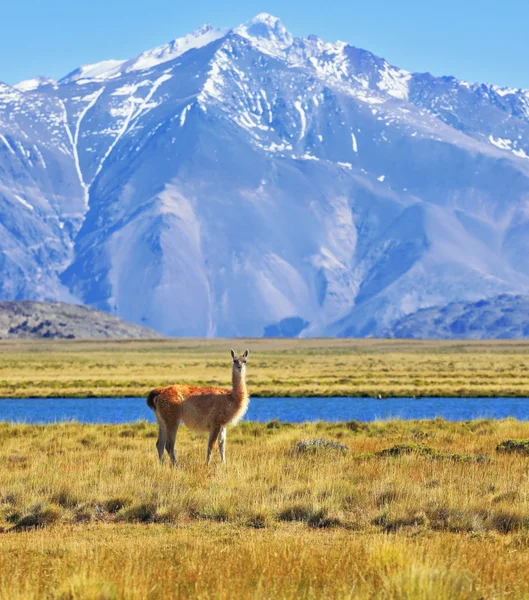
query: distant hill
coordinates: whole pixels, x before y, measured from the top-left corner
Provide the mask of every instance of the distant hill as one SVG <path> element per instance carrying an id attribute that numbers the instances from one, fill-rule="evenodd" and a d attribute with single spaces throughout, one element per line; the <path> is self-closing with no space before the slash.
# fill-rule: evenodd
<path id="1" fill-rule="evenodd" d="M 454 339 L 458 338 L 471 339 L 508 339 L 529 338 L 529 296 L 504 294 L 475 302 L 454 302 L 442 307 L 438 306 L 420 310 L 405 317 L 393 324 L 384 337 L 432 339 Z"/>
<path id="2" fill-rule="evenodd" d="M 152 329 L 128 323 L 107 313 L 83 306 L 56 302 L 12 301 L 0 302 L 0 338 L 61 338 L 65 339 L 146 338 L 152 338 L 165 337 Z"/>

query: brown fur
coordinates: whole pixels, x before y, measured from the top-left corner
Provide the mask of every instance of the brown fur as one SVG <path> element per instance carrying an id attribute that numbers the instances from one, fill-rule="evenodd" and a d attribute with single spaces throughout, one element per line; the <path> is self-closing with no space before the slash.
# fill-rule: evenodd
<path id="1" fill-rule="evenodd" d="M 245 369 L 248 351 L 241 356 L 236 356 L 232 349 L 233 368 L 232 375 L 232 390 L 209 386 L 175 385 L 152 390 L 147 397 L 147 404 L 155 413 L 159 426 L 159 433 L 157 445 L 160 461 L 165 447 L 172 461 L 176 465 L 174 450 L 177 431 L 181 422 L 191 429 L 209 431 L 207 462 L 209 462 L 212 449 L 218 440 L 222 463 L 225 462 L 225 448 L 226 426 L 237 422 L 247 410 L 249 399 L 245 383 Z"/>

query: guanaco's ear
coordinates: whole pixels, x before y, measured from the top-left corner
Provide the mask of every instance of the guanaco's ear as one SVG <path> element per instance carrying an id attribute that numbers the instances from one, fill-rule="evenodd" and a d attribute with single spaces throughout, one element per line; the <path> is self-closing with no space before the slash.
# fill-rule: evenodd
<path id="1" fill-rule="evenodd" d="M 243 355 L 243 358 L 247 359 L 246 358 L 248 357 L 249 353 L 248 349 L 246 349 Z"/>
<path id="2" fill-rule="evenodd" d="M 233 359 L 235 359 L 235 355 L 236 356 L 234 351 L 235 350 L 231 349 L 231 355 Z"/>

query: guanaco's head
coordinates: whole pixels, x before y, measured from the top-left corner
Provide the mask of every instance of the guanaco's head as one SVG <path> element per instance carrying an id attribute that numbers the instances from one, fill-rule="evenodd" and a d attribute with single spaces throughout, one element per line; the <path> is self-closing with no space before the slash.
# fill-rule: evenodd
<path id="1" fill-rule="evenodd" d="M 233 361 L 233 372 L 238 373 L 245 374 L 246 363 L 248 358 L 249 352 L 247 349 L 243 354 L 239 356 L 235 354 L 234 350 L 232 348 L 231 354 Z"/>

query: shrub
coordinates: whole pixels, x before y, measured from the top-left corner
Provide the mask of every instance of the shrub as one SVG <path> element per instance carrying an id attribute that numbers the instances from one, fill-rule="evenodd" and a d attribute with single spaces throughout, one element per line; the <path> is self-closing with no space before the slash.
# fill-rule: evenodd
<path id="1" fill-rule="evenodd" d="M 329 517 L 325 508 L 315 510 L 311 507 L 300 505 L 294 505 L 284 510 L 279 514 L 279 518 L 281 521 L 294 522 L 302 522 L 314 528 L 324 528 L 336 526 L 340 524 L 339 519 Z"/>
<path id="2" fill-rule="evenodd" d="M 62 511 L 60 507 L 53 504 L 37 504 L 30 511 L 24 515 L 14 515 L 10 520 L 15 523 L 15 529 L 27 529 L 39 527 L 45 527 L 50 525 L 59 521 L 61 517 Z"/>
<path id="3" fill-rule="evenodd" d="M 427 513 L 431 528 L 435 530 L 455 532 L 481 532 L 485 530 L 483 519 L 484 517 L 483 511 L 478 510 L 454 508 L 452 507 L 441 506 L 441 507 L 430 509 Z"/>
<path id="4" fill-rule="evenodd" d="M 317 528 L 325 528 L 332 527 L 340 525 L 340 520 L 336 518 L 332 518 L 328 516 L 326 509 L 321 509 L 313 512 L 310 516 L 307 523 L 310 527 Z"/>
<path id="5" fill-rule="evenodd" d="M 268 516 L 264 513 L 257 513 L 252 515 L 247 519 L 246 524 L 249 527 L 256 529 L 262 529 L 267 527 L 269 523 Z"/>
<path id="6" fill-rule="evenodd" d="M 372 524 L 381 528 L 388 533 L 399 531 L 397 530 L 414 527 L 423 527 L 427 524 L 428 520 L 425 514 L 421 511 L 400 517 L 391 517 L 385 512 L 376 517 L 372 520 Z"/>
<path id="7" fill-rule="evenodd" d="M 348 446 L 334 441 L 325 440 L 321 438 L 313 438 L 309 439 L 305 439 L 297 443 L 294 450 L 298 453 L 316 452 L 324 450 L 328 450 L 345 452 L 349 451 Z"/>
<path id="8" fill-rule="evenodd" d="M 409 454 L 414 454 L 427 455 L 429 456 L 434 454 L 434 450 L 428 446 L 423 445 L 419 444 L 399 444 L 389 448 L 376 452 L 376 456 L 383 457 L 389 457 L 387 456 L 396 457 L 401 456 Z"/>
<path id="9" fill-rule="evenodd" d="M 300 505 L 294 505 L 283 510 L 279 515 L 279 520 L 289 522 L 296 521 L 307 522 L 311 516 L 313 512 L 311 507 Z"/>
<path id="10" fill-rule="evenodd" d="M 522 439 L 518 440 L 514 439 L 509 439 L 503 441 L 497 445 L 496 450 L 498 452 L 513 453 L 517 453 L 529 455 L 529 439 Z"/>
<path id="11" fill-rule="evenodd" d="M 116 520 L 128 522 L 150 522 L 154 521 L 157 507 L 154 503 L 141 503 L 119 511 Z"/>
<path id="12" fill-rule="evenodd" d="M 449 460 L 454 462 L 469 463 L 475 462 L 479 464 L 490 462 L 490 458 L 487 454 L 483 453 L 476 455 L 456 453 L 450 454 L 445 454 L 437 453 L 439 454 L 433 454 L 430 458 L 437 460 Z"/>
<path id="13" fill-rule="evenodd" d="M 491 520 L 492 527 L 501 533 L 510 533 L 529 529 L 529 517 L 513 512 L 505 511 L 501 511 L 494 514 Z"/>
<path id="14" fill-rule="evenodd" d="M 124 497 L 116 497 L 108 500 L 104 503 L 104 507 L 109 513 L 114 514 L 118 512 L 122 509 L 131 504 L 131 499 Z"/>

